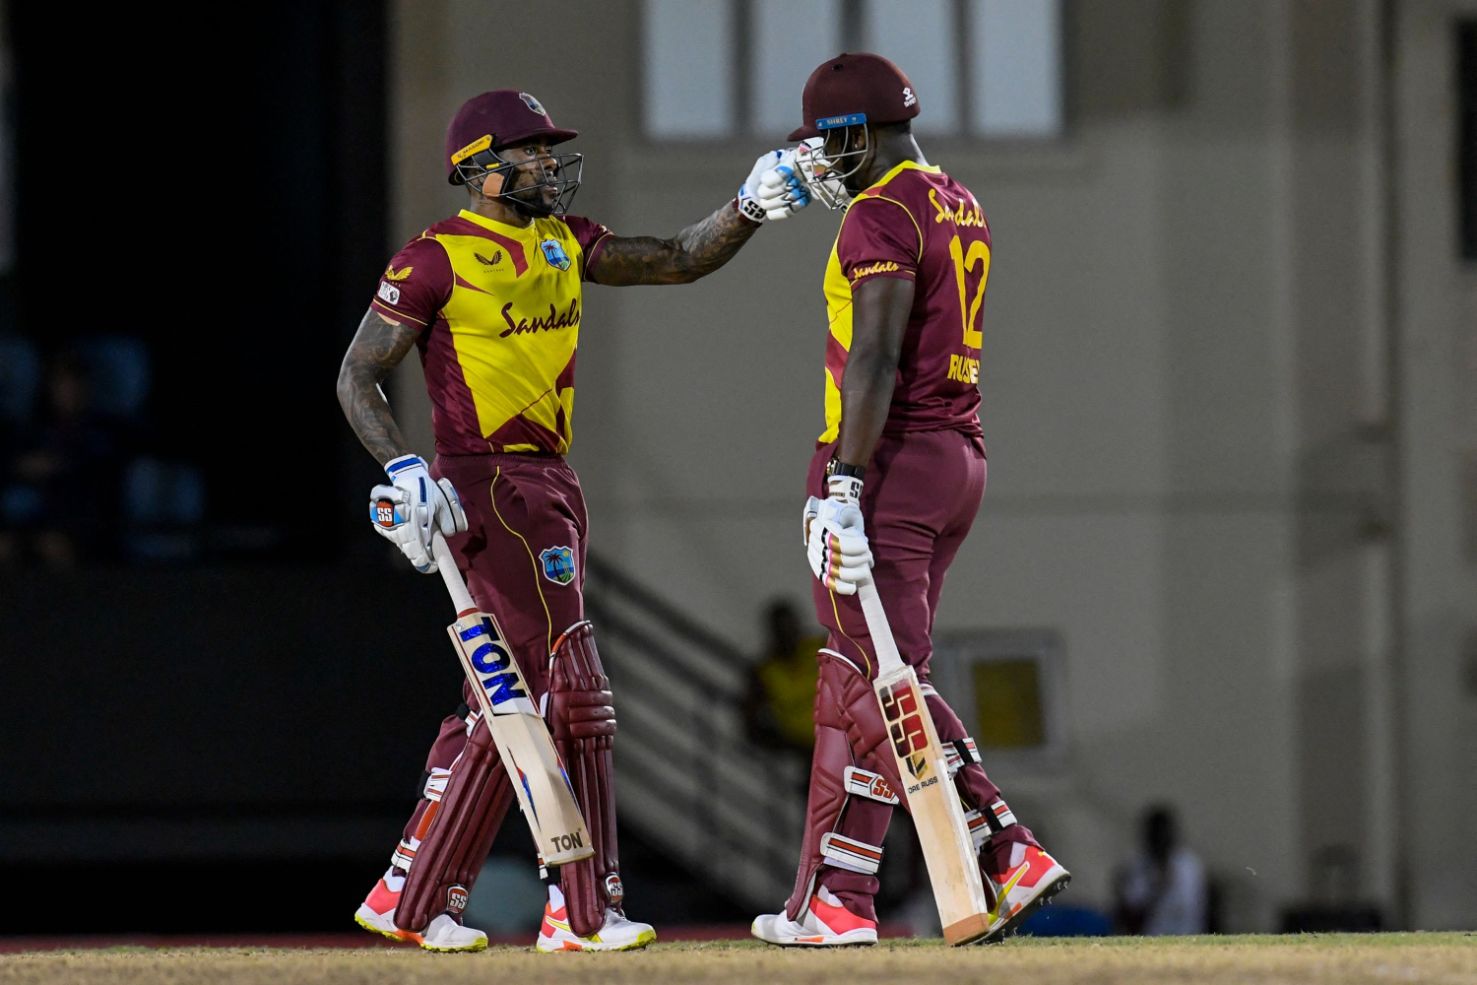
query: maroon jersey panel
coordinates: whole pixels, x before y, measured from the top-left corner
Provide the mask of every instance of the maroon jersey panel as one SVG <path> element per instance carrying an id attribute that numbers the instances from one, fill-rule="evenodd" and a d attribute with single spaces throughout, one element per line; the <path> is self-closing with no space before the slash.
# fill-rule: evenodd
<path id="1" fill-rule="evenodd" d="M 988 225 L 972 193 L 941 170 L 916 166 L 902 166 L 860 196 L 848 211 L 837 244 L 837 258 L 851 288 L 872 276 L 914 277 L 916 287 L 900 359 L 896 388 L 885 433 L 948 429 L 979 435 L 979 374 L 984 296 L 991 259 L 991 239 Z"/>

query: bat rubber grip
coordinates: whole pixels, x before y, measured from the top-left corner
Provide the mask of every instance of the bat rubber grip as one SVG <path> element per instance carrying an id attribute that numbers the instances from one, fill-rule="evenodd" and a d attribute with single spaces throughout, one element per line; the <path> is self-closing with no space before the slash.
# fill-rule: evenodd
<path id="1" fill-rule="evenodd" d="M 460 574 L 453 555 L 439 530 L 433 533 L 431 546 L 433 558 L 456 608 L 459 616 L 477 608 Z"/>
<path id="2" fill-rule="evenodd" d="M 904 666 L 891 631 L 889 623 L 870 573 L 859 583 L 857 593 L 878 663 L 878 677 L 884 676 L 899 670 Z"/>

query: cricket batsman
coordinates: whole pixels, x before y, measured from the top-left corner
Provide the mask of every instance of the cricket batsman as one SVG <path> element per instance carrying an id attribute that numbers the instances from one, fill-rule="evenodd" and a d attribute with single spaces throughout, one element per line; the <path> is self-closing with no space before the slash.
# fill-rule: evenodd
<path id="1" fill-rule="evenodd" d="M 825 360 L 825 428 L 809 468 L 807 490 L 817 500 L 803 516 L 817 618 L 830 635 L 820 652 L 814 751 L 804 838 L 794 889 L 782 912 L 756 917 L 751 932 L 768 943 L 791 946 L 870 944 L 877 940 L 874 899 L 884 836 L 901 789 L 874 689 L 876 655 L 855 591 L 869 570 L 891 623 L 902 659 L 914 667 L 941 740 L 950 749 L 949 769 L 973 831 L 985 890 L 993 902 L 986 941 L 1001 939 L 1069 883 L 1069 874 L 1018 820 L 988 776 L 959 718 L 929 683 L 932 626 L 946 573 L 975 519 L 987 481 L 986 451 L 978 414 L 982 307 L 992 253 L 989 225 L 972 192 L 925 159 L 910 129 L 921 99 L 907 76 L 885 57 L 860 52 L 834 57 L 813 71 L 802 92 L 803 123 L 789 138 L 811 142 L 799 151 L 811 194 L 845 213 L 822 279 L 829 326 Z"/>
<path id="2" fill-rule="evenodd" d="M 550 889 L 536 948 L 542 951 L 633 949 L 655 940 L 653 927 L 626 918 L 618 857 L 612 749 L 616 720 L 609 686 L 582 603 L 587 519 L 580 483 L 564 457 L 570 447 L 576 351 L 583 312 L 583 285 L 683 284 L 724 265 L 764 222 L 784 218 L 810 200 L 793 172 L 793 151 L 762 155 L 734 199 L 669 239 L 618 236 L 599 223 L 565 213 L 581 182 L 582 154 L 555 152 L 578 132 L 557 127 L 539 101 L 527 92 L 505 89 L 478 94 L 458 109 L 446 133 L 444 165 L 449 183 L 466 188 L 467 207 L 421 232 L 393 256 L 342 363 L 337 390 L 342 409 L 364 446 L 386 470 L 387 484 L 373 489 L 369 501 L 391 500 L 390 520 L 375 524 L 423 574 L 436 571 L 432 534 L 445 535 L 477 606 L 495 614 L 535 699 L 544 699 L 545 715 L 593 840 L 594 857 L 560 867 Z M 369 930 L 439 952 L 485 949 L 487 935 L 462 923 L 461 914 L 515 792 L 466 684 L 462 705 L 444 721 L 427 759 L 420 797 L 386 871 L 355 914 L 357 923 Z M 436 459 L 429 465 L 409 448 L 378 385 L 413 348 L 419 351 L 432 409 Z"/>

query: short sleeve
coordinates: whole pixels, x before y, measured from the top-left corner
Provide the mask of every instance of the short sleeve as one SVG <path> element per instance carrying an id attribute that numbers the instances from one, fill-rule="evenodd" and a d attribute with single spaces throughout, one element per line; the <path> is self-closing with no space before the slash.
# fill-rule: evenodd
<path id="1" fill-rule="evenodd" d="M 391 260 L 379 282 L 371 306 L 385 316 L 415 327 L 418 333 L 435 321 L 440 310 L 450 296 L 453 283 L 453 274 L 449 258 L 443 246 L 430 236 L 422 236 L 403 247 Z"/>
<path id="2" fill-rule="evenodd" d="M 852 286 L 873 276 L 886 276 L 910 279 L 916 277 L 921 245 L 918 227 L 907 209 L 893 200 L 873 197 L 857 199 L 848 209 L 837 240 L 836 250 L 843 274 Z"/>
<path id="3" fill-rule="evenodd" d="M 564 216 L 563 218 L 579 245 L 583 256 L 582 279 L 589 279 L 587 271 L 592 267 L 602 248 L 605 240 L 613 234 L 605 225 L 579 216 Z"/>

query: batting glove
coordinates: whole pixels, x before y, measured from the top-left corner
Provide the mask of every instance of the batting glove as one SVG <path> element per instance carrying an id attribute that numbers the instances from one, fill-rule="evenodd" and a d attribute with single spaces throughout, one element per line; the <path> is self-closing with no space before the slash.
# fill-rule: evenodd
<path id="1" fill-rule="evenodd" d="M 786 218 L 810 203 L 810 193 L 798 173 L 795 148 L 768 151 L 758 158 L 749 176 L 739 190 L 737 198 L 740 211 L 754 222 L 777 221 Z"/>
<path id="2" fill-rule="evenodd" d="M 859 506 L 861 480 L 852 477 L 834 476 L 828 482 L 830 495 L 823 500 L 811 496 L 807 501 L 803 517 L 807 555 L 813 574 L 829 589 L 843 595 L 854 595 L 874 563 Z"/>
<path id="3" fill-rule="evenodd" d="M 417 456 L 409 455 L 395 459 L 386 464 L 386 471 L 393 484 L 375 486 L 371 491 L 370 518 L 375 530 L 393 542 L 420 573 L 434 573 L 437 568 L 430 546 L 433 531 L 438 530 L 447 537 L 467 530 L 467 521 L 458 496 L 449 480 L 432 481 L 425 462 Z"/>

